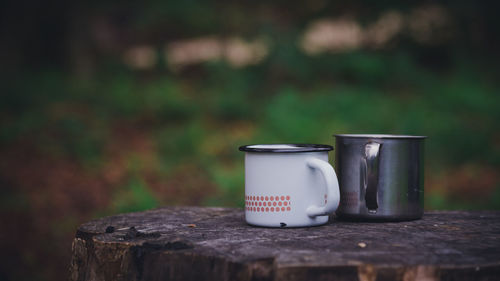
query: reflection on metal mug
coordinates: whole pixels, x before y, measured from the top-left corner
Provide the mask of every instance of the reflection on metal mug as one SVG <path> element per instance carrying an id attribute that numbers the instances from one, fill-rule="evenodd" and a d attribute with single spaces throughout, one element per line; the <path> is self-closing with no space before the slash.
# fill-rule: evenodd
<path id="1" fill-rule="evenodd" d="M 341 196 L 340 206 L 336 213 L 340 218 L 368 220 L 389 220 L 393 221 L 419 219 L 423 214 L 424 173 L 423 162 L 425 136 L 391 135 L 363 135 L 341 134 L 335 136 L 336 142 L 335 165 L 339 180 Z"/>

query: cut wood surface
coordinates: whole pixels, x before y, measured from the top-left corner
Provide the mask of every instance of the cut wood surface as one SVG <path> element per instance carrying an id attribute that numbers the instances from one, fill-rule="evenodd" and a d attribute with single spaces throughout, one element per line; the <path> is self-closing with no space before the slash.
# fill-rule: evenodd
<path id="1" fill-rule="evenodd" d="M 332 218 L 327 225 L 307 228 L 288 228 L 280 229 L 253 227 L 245 223 L 243 210 L 231 208 L 167 207 L 150 211 L 110 216 L 80 225 L 73 243 L 73 255 L 70 268 L 70 280 L 260 280 L 434 280 L 500 280 L 500 212 L 488 211 L 475 212 L 459 211 L 427 212 L 421 220 L 389 223 L 345 222 Z"/>

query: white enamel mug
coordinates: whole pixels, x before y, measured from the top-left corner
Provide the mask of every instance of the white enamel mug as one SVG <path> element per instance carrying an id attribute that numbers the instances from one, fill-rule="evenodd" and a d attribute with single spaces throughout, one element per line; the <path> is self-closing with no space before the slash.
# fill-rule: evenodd
<path id="1" fill-rule="evenodd" d="M 242 146 L 238 149 L 245 152 L 245 216 L 247 224 L 269 227 L 300 227 L 321 225 L 328 222 L 328 215 L 337 209 L 340 197 L 338 181 L 334 169 L 328 162 L 328 152 L 334 148 L 328 145 L 304 144 L 259 144 Z"/>

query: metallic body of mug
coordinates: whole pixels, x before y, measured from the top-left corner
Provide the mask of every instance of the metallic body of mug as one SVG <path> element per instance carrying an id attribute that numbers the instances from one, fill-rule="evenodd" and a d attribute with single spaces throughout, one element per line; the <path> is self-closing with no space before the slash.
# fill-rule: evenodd
<path id="1" fill-rule="evenodd" d="M 369 220 L 386 220 L 393 221 L 419 219 L 423 216 L 424 188 L 424 136 L 384 135 L 355 135 L 341 134 L 335 136 L 335 166 L 339 181 L 341 197 L 339 207 L 336 213 L 339 218 Z"/>

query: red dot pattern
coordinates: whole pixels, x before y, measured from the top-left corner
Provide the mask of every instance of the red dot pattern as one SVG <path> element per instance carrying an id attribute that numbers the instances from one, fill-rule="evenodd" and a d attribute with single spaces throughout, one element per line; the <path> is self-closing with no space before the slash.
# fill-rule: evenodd
<path id="1" fill-rule="evenodd" d="M 245 195 L 245 207 L 246 211 L 253 212 L 287 212 L 292 210 L 291 203 L 291 197 L 288 195 L 269 196 L 249 195 Z"/>

